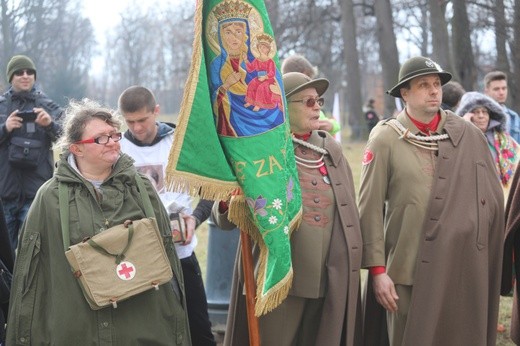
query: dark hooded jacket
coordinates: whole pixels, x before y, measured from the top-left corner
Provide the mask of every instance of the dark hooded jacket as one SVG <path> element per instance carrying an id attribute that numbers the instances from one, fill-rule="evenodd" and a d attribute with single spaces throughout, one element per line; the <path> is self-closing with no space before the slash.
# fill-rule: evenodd
<path id="1" fill-rule="evenodd" d="M 3 206 L 0 199 L 0 271 L 1 280 L 7 279 L 13 270 L 14 260 L 14 253 L 10 245 L 10 243 L 8 231 L 3 210 Z M 8 297 L 3 295 L 8 293 L 2 290 L 0 293 L 0 344 L 5 340 L 5 333 L 4 326 L 7 318 L 8 306 Z"/>
<path id="2" fill-rule="evenodd" d="M 53 155 L 51 149 L 52 142 L 56 140 L 61 131 L 61 118 L 63 114 L 63 109 L 50 99 L 39 89 L 35 88 L 28 92 L 16 92 L 11 88 L 0 97 L 0 163 L 0 198 L 7 200 L 23 201 L 25 199 L 32 199 L 35 195 L 39 187 L 46 181 L 51 178 L 53 171 Z M 42 141 L 44 149 L 44 154 L 39 157 L 38 165 L 36 169 L 27 169 L 17 168 L 7 163 L 8 153 L 8 148 L 11 138 L 18 135 Z M 51 124 L 47 127 L 35 126 L 35 132 L 27 133 L 26 127 L 14 130 L 10 133 L 7 132 L 5 124 L 8 116 L 15 110 L 26 111 L 31 110 L 36 107 L 43 108 L 51 116 L 52 120 Z"/>

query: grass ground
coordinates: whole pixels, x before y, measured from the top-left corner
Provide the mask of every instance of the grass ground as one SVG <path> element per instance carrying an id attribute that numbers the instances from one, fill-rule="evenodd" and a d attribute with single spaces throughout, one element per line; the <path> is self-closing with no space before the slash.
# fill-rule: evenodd
<path id="1" fill-rule="evenodd" d="M 362 141 L 358 142 L 345 142 L 342 144 L 344 153 L 350 163 L 356 187 L 356 193 L 358 190 L 358 186 L 361 169 L 361 163 L 365 142 Z M 505 346 L 514 345 L 509 336 L 511 312 L 512 301 L 512 297 L 501 297 L 499 319 L 499 323 L 503 324 L 506 328 L 505 332 L 498 333 L 498 336 L 496 345 Z M 205 222 L 197 231 L 199 242 L 199 244 L 196 249 L 196 253 L 199 260 L 204 277 L 205 277 L 207 257 L 206 256 L 208 228 Z"/>

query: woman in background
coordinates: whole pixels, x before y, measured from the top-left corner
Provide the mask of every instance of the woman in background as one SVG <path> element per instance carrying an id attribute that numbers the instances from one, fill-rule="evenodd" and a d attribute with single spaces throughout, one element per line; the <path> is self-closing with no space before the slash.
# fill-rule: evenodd
<path id="1" fill-rule="evenodd" d="M 463 95 L 456 113 L 471 122 L 481 130 L 486 138 L 492 155 L 495 162 L 496 169 L 503 188 L 506 200 L 510 187 L 510 182 L 516 168 L 520 155 L 518 143 L 506 132 L 506 115 L 502 107 L 495 101 L 489 97 L 479 92 L 468 92 Z"/>

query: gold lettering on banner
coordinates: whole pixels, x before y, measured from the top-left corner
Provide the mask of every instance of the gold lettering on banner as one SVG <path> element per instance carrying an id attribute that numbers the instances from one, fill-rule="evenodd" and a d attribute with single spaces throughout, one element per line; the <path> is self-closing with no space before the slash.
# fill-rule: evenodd
<path id="1" fill-rule="evenodd" d="M 281 166 L 274 156 L 270 156 L 269 158 L 270 166 L 270 174 L 273 174 L 274 170 L 273 171 L 274 166 L 278 167 L 279 170 L 282 171 L 282 167 Z"/>
<path id="2" fill-rule="evenodd" d="M 262 172 L 263 168 L 265 164 L 265 159 L 260 159 L 262 160 L 253 161 L 254 166 L 255 165 L 259 164 L 260 165 L 257 172 L 256 177 L 259 178 L 263 176 L 267 176 L 269 174 L 266 170 L 266 172 Z"/>
<path id="3" fill-rule="evenodd" d="M 267 171 L 267 166 L 265 170 L 264 169 L 266 163 L 266 159 L 256 160 L 258 161 L 253 161 L 253 164 L 258 166 L 256 177 L 259 178 L 261 177 L 270 175 L 274 173 L 274 168 L 277 167 L 281 172 L 282 168 L 282 167 L 274 156 L 269 156 L 268 160 L 269 162 L 269 168 Z"/>

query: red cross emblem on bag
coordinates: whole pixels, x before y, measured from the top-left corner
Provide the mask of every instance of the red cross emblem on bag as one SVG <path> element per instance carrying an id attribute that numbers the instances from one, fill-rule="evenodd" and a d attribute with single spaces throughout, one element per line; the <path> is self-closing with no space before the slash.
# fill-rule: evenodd
<path id="1" fill-rule="evenodd" d="M 136 272 L 136 268 L 135 267 L 131 262 L 123 261 L 116 268 L 116 273 L 117 275 L 120 279 L 125 281 L 130 280 L 134 278 Z"/>

